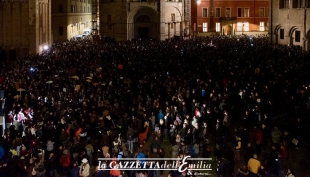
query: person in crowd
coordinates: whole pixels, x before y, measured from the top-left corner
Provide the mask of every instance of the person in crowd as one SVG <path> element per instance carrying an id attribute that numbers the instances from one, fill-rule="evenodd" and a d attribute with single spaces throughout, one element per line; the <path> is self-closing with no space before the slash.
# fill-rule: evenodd
<path id="1" fill-rule="evenodd" d="M 47 161 L 47 168 L 49 176 L 50 177 L 56 177 L 57 173 L 56 171 L 57 169 L 57 165 L 58 163 L 56 158 L 54 154 L 55 153 L 50 153 L 48 158 Z"/>
<path id="2" fill-rule="evenodd" d="M 2 145 L 2 142 L 0 145 L 0 162 L 5 155 L 5 151 Z"/>
<path id="3" fill-rule="evenodd" d="M 242 143 L 240 142 L 242 142 L 240 137 L 241 136 L 237 135 L 235 137 L 235 151 L 234 149 L 235 155 L 235 160 L 238 161 L 240 160 L 240 155 L 241 157 L 240 152 L 240 151 L 242 147 Z"/>
<path id="4" fill-rule="evenodd" d="M 80 167 L 79 167 L 77 162 L 75 161 L 73 164 L 73 166 L 71 170 L 71 177 L 80 177 Z"/>
<path id="5" fill-rule="evenodd" d="M 60 161 L 62 168 L 62 175 L 64 175 L 66 177 L 69 175 L 70 171 L 71 159 L 69 155 L 69 151 L 68 150 L 64 150 L 62 155 L 60 159 Z"/>
<path id="6" fill-rule="evenodd" d="M 90 166 L 87 159 L 85 158 L 81 161 L 82 163 L 79 169 L 79 173 L 80 177 L 89 177 L 90 173 Z"/>
<path id="7" fill-rule="evenodd" d="M 281 131 L 279 130 L 277 126 L 275 126 L 271 133 L 272 139 L 272 143 L 276 144 L 277 145 L 281 144 L 280 143 L 280 139 L 282 135 Z"/>
<path id="8" fill-rule="evenodd" d="M 257 154 L 254 154 L 252 158 L 250 158 L 248 162 L 248 166 L 249 172 L 251 177 L 258 177 L 258 173 L 261 166 L 261 162 L 257 159 Z"/>
<path id="9" fill-rule="evenodd" d="M 237 177 L 248 177 L 249 176 L 249 172 L 246 166 L 247 165 L 245 165 L 241 166 L 238 170 Z"/>
<path id="10" fill-rule="evenodd" d="M 287 168 L 287 172 L 285 177 L 294 177 L 294 173 L 292 169 L 291 168 Z"/>
<path id="11" fill-rule="evenodd" d="M 94 148 L 91 143 L 91 141 L 88 141 L 87 146 L 86 144 L 85 149 L 87 157 L 87 159 L 89 160 L 89 164 L 91 167 L 92 163 L 94 151 Z"/>

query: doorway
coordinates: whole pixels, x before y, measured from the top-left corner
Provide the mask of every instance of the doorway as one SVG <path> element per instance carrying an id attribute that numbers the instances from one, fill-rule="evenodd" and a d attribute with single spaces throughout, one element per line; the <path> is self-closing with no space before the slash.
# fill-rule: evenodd
<path id="1" fill-rule="evenodd" d="M 10 50 L 9 51 L 9 55 L 8 59 L 14 61 L 16 60 L 16 50 L 12 49 Z"/>
<path id="2" fill-rule="evenodd" d="M 147 39 L 148 38 L 148 34 L 149 30 L 148 27 L 139 27 L 138 31 L 139 33 L 139 38 L 143 38 Z"/>

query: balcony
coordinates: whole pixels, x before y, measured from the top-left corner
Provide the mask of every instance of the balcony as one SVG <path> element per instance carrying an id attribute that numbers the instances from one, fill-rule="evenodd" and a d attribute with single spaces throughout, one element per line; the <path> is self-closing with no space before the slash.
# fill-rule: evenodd
<path id="1" fill-rule="evenodd" d="M 237 17 L 220 17 L 220 21 L 236 21 L 237 19 Z"/>

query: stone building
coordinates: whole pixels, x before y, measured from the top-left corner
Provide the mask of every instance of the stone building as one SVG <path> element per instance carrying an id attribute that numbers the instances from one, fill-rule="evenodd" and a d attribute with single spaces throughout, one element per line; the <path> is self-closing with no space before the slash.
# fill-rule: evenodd
<path id="1" fill-rule="evenodd" d="M 85 29 L 92 29 L 92 0 L 52 0 L 52 24 L 53 38 L 53 42 L 62 42 L 70 39 L 78 35 L 81 35 Z"/>
<path id="2" fill-rule="evenodd" d="M 162 40 L 176 36 L 183 36 L 186 25 L 184 22 L 185 11 L 184 9 L 183 2 L 178 0 L 169 1 L 163 0 L 100 0 L 100 33 L 102 37 L 109 37 L 114 39 L 117 41 L 123 41 L 130 40 L 134 38 L 148 38 L 153 39 Z"/>
<path id="3" fill-rule="evenodd" d="M 51 35 L 51 0 L 0 0 L 0 44 L 1 58 L 8 58 L 13 59 L 19 56 L 24 56 L 30 53 L 31 54 L 40 53 L 50 45 L 52 40 Z"/>
<path id="4" fill-rule="evenodd" d="M 310 0 L 271 0 L 271 19 L 270 17 L 271 24 L 270 29 L 271 27 L 271 42 L 274 43 L 279 44 L 298 45 L 302 47 L 306 50 L 310 50 Z"/>
<path id="5" fill-rule="evenodd" d="M 228 35 L 253 34 L 267 34 L 269 22 L 269 0 L 207 0 L 192 0 L 191 27 L 192 31 L 197 35 L 201 35 L 209 33 L 214 34 Z"/>

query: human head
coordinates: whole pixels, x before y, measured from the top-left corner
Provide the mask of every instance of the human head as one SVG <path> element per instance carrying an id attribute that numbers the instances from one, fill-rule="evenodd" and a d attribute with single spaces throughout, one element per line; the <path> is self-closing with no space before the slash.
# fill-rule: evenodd
<path id="1" fill-rule="evenodd" d="M 256 159 L 258 158 L 256 153 L 255 155 L 254 153 L 253 158 Z"/>
<path id="2" fill-rule="evenodd" d="M 80 161 L 84 164 L 85 164 L 89 161 L 85 158 L 82 159 L 84 160 Z"/>
<path id="3" fill-rule="evenodd" d="M 287 174 L 291 174 L 289 173 L 294 174 L 292 168 L 288 167 L 290 168 L 287 168 Z"/>

